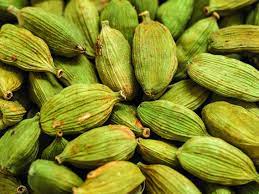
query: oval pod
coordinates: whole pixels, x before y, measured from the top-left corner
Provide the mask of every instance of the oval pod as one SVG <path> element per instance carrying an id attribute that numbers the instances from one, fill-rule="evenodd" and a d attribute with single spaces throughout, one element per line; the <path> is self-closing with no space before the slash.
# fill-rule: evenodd
<path id="1" fill-rule="evenodd" d="M 205 184 L 204 182 L 204 193 L 207 194 L 235 194 L 235 193 L 232 188 L 226 186 L 215 184 L 211 184 L 206 182 Z"/>
<path id="2" fill-rule="evenodd" d="M 44 10 L 53 14 L 55 14 L 61 16 L 63 15 L 64 3 L 64 1 L 62 0 L 31 0 L 31 5 L 34 7 L 38 7 Z"/>
<path id="3" fill-rule="evenodd" d="M 138 13 L 141 13 L 145 11 L 149 11 L 151 19 L 153 19 L 154 20 L 156 16 L 157 10 L 159 5 L 159 1 L 157 0 L 130 0 L 130 1 L 136 9 Z"/>

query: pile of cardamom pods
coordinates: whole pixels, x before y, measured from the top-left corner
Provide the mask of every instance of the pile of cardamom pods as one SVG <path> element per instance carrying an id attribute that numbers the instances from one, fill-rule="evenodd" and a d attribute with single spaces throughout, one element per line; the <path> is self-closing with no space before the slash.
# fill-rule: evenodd
<path id="1" fill-rule="evenodd" d="M 259 0 L 70 0 L 0 0 L 0 194 L 203 194 L 259 194 Z"/>

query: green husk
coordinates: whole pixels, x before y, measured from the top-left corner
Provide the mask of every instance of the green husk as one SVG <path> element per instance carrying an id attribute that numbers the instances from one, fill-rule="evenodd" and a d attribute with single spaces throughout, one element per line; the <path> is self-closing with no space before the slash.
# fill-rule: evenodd
<path id="1" fill-rule="evenodd" d="M 151 19 L 153 19 L 154 20 L 156 16 L 157 10 L 159 5 L 159 1 L 157 0 L 130 0 L 130 1 L 133 5 L 139 14 L 145 11 L 149 11 Z"/>
<path id="2" fill-rule="evenodd" d="M 14 18 L 13 15 L 9 13 L 8 12 L 7 10 L 10 5 L 12 5 L 18 8 L 22 8 L 26 6 L 27 4 L 28 6 L 28 0 L 1 0 L 0 3 L 0 23 L 3 22 L 10 22 L 14 20 L 15 20 L 15 16 Z"/>
<path id="3" fill-rule="evenodd" d="M 209 4 L 209 0 L 194 0 L 193 9 L 193 11 L 190 19 L 188 25 L 189 26 L 193 25 L 193 24 L 202 19 L 206 17 L 204 13 L 204 7 L 208 5 Z"/>
<path id="4" fill-rule="evenodd" d="M 258 27 L 259 23 L 259 3 L 257 3 L 253 10 L 251 10 L 247 16 L 246 20 L 246 24 L 255 25 L 257 25 Z"/>
<path id="5" fill-rule="evenodd" d="M 89 1 L 93 2 L 99 12 L 101 12 L 104 8 L 105 6 L 106 8 L 107 4 L 111 1 L 109 0 L 91 0 Z"/>
<path id="6" fill-rule="evenodd" d="M 204 184 L 204 192 L 205 190 L 204 194 L 235 194 L 235 193 L 232 188 L 225 186 L 215 184 L 205 183 Z"/>
<path id="7" fill-rule="evenodd" d="M 62 0 L 31 0 L 31 5 L 35 7 L 39 7 L 39 8 L 43 9 L 48 12 L 61 16 L 63 15 L 64 3 L 64 1 Z"/>

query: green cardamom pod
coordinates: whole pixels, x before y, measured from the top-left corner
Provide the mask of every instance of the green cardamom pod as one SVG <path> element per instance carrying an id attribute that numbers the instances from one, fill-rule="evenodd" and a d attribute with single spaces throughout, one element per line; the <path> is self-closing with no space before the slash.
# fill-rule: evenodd
<path id="1" fill-rule="evenodd" d="M 0 169 L 3 169 L 13 174 L 13 175 L 17 175 L 25 173 L 27 169 L 31 162 L 33 162 L 36 158 L 38 153 L 39 145 L 38 141 L 41 130 L 39 124 L 39 115 L 37 115 L 31 119 L 26 119 L 22 121 L 18 124 L 10 129 L 1 137 L 0 142 Z"/>
<path id="2" fill-rule="evenodd" d="M 85 51 L 84 44 L 84 38 L 77 27 L 72 23 L 71 23 L 61 16 L 56 15 L 37 7 L 26 7 L 19 10 L 11 5 L 8 9 L 9 12 L 16 16 L 20 26 L 32 32 L 32 33 L 45 41 L 53 53 L 54 54 L 67 57 L 70 57 L 85 53 L 90 54 Z"/>
<path id="3" fill-rule="evenodd" d="M 73 189 L 74 194 L 113 194 L 117 193 L 124 194 L 129 193 L 134 194 L 135 189 L 144 182 L 145 178 L 144 176 L 136 165 L 130 162 L 126 161 L 112 161 L 88 173 L 86 181 L 78 188 Z"/>
<path id="4" fill-rule="evenodd" d="M 41 39 L 35 36 L 29 31 L 23 28 L 17 27 L 11 24 L 6 24 L 1 27 L 0 46 L 0 61 L 9 65 L 15 66 L 25 71 L 42 72 L 49 72 L 55 74 L 59 79 L 62 75 L 62 71 L 55 68 L 52 57 L 47 44 Z"/>
<path id="5" fill-rule="evenodd" d="M 93 2 L 99 12 L 103 10 L 104 8 L 105 6 L 106 8 L 107 4 L 111 1 L 109 0 L 91 0 L 89 1 Z"/>
<path id="6" fill-rule="evenodd" d="M 41 109 L 40 114 L 40 121 L 43 132 L 47 134 L 52 136 L 56 135 L 56 132 L 60 130 L 65 134 L 63 135 L 72 134 L 76 134 L 81 133 L 90 129 L 101 126 L 107 121 L 112 111 L 114 105 L 118 102 L 123 99 L 121 92 L 114 92 L 104 85 L 100 84 L 75 84 L 64 89 L 58 94 L 53 97 L 44 104 Z"/>
<path id="7" fill-rule="evenodd" d="M 84 36 L 85 40 L 85 47 L 86 51 L 90 56 L 94 57 L 95 55 L 95 45 L 99 31 L 99 14 L 97 9 L 93 2 L 89 0 L 72 0 L 70 1 L 69 1 L 66 7 L 64 14 L 66 18 L 76 25 Z"/>
<path id="8" fill-rule="evenodd" d="M 14 18 L 13 15 L 9 13 L 8 12 L 7 10 L 10 5 L 12 5 L 18 8 L 22 8 L 28 5 L 28 0 L 1 0 L 0 3 L 0 23 L 3 22 L 10 22 L 14 20 L 15 20 L 15 16 Z"/>
<path id="9" fill-rule="evenodd" d="M 215 32 L 210 36 L 209 41 L 209 50 L 214 53 L 237 53 L 244 52 L 255 53 L 259 53 L 259 26 L 251 25 L 236 25 L 234 26 L 226 27 Z M 246 35 L 249 34 L 249 36 Z"/>
<path id="10" fill-rule="evenodd" d="M 64 5 L 64 1 L 62 0 L 31 0 L 31 5 L 34 7 L 38 7 L 44 9 L 44 10 L 57 15 L 62 16 L 63 14 Z"/>
<path id="11" fill-rule="evenodd" d="M 96 50 L 97 48 L 96 55 L 96 67 L 101 80 L 103 84 L 107 85 L 109 87 L 114 91 L 122 91 L 125 95 L 127 100 L 133 100 L 133 99 L 137 93 L 137 82 L 134 73 L 133 67 L 131 64 L 131 49 L 128 41 L 124 38 L 123 34 L 119 31 L 110 27 L 108 21 L 102 21 L 102 29 L 97 41 Z"/>
<path id="12" fill-rule="evenodd" d="M 177 158 L 176 155 L 177 147 L 171 144 L 167 143 L 163 141 L 150 139 L 146 139 L 138 138 L 138 151 L 143 159 L 150 164 L 161 164 L 169 166 L 174 168 L 178 168 L 179 167 L 179 163 Z"/>
<path id="13" fill-rule="evenodd" d="M 23 118 L 26 112 L 26 111 L 22 105 L 15 101 L 16 102 L 11 101 L 7 101 L 2 99 L 0 99 L 0 130 L 6 129 L 7 127 L 12 126 L 20 122 Z"/>
<path id="14" fill-rule="evenodd" d="M 239 13 L 235 13 L 229 16 L 226 16 L 221 19 L 219 23 L 220 28 L 222 28 L 236 25 L 240 25 L 244 23 L 245 17 L 244 13 L 242 12 L 237 12 Z"/>
<path id="15" fill-rule="evenodd" d="M 167 27 L 170 31 L 174 39 L 175 38 L 176 39 L 181 35 L 185 28 L 191 16 L 193 10 L 194 0 L 171 0 L 167 1 L 161 5 L 159 7 L 157 11 L 157 19 Z"/>
<path id="16" fill-rule="evenodd" d="M 81 168 L 91 168 L 103 165 L 108 162 L 118 160 L 126 160 L 130 159 L 133 155 L 137 144 L 134 133 L 126 126 L 118 125 L 109 125 L 93 129 L 79 136 L 73 140 L 69 142 L 62 153 L 55 157 L 59 164 L 66 162 L 70 163 L 75 166 Z"/>
<path id="17" fill-rule="evenodd" d="M 111 27 L 116 29 L 120 31 L 128 41 L 131 45 L 134 34 L 135 28 L 137 27 L 138 23 L 138 17 L 137 12 L 128 0 L 111 0 L 106 7 L 102 10 L 100 18 L 102 22 L 103 21 L 108 20 L 110 24 Z"/>
<path id="18" fill-rule="evenodd" d="M 62 131 L 58 131 L 56 135 L 56 137 L 50 145 L 43 150 L 41 157 L 41 159 L 49 160 L 53 160 L 54 161 L 56 156 L 63 152 L 68 142 L 64 137 L 63 139 L 63 135 Z"/>
<path id="19" fill-rule="evenodd" d="M 221 185 L 208 183 L 206 183 L 208 182 L 204 183 L 204 194 L 235 194 L 235 192 L 229 187 Z"/>
<path id="20" fill-rule="evenodd" d="M 114 108 L 110 117 L 110 122 L 114 124 L 123 125 L 124 125 L 130 128 L 134 133 L 137 137 L 141 137 L 140 136 L 147 138 L 150 136 L 150 129 L 143 126 L 139 119 L 137 117 L 137 108 L 131 105 L 124 104 L 120 103 L 117 103 L 114 107 Z"/>
<path id="21" fill-rule="evenodd" d="M 175 140 L 184 142 L 190 138 L 194 136 L 208 136 L 204 123 L 201 119 L 196 113 L 189 109 L 183 106 L 175 104 L 169 101 L 163 100 L 156 100 L 158 101 L 143 102 L 138 106 L 137 112 L 140 119 L 144 125 L 150 128 L 150 130 L 163 138 L 171 140 Z"/>
<path id="22" fill-rule="evenodd" d="M 165 165 L 156 164 L 150 165 L 146 165 L 142 163 L 138 163 L 138 165 L 140 169 L 146 178 L 146 189 L 149 194 L 188 194 L 186 193 L 193 194 L 201 194 L 201 193 L 197 187 L 188 179 L 184 176 L 175 170 Z"/>
<path id="23" fill-rule="evenodd" d="M 150 20 L 149 12 L 146 11 L 140 14 L 143 18 L 143 22 L 137 26 L 134 37 L 133 42 L 133 63 L 136 77 L 142 88 L 145 94 L 149 97 L 160 97 L 156 95 L 158 94 L 162 95 L 162 93 L 167 87 L 171 81 L 176 70 L 178 65 L 176 55 L 176 46 L 174 41 L 171 35 L 169 30 L 162 24 L 158 22 Z"/>
<path id="24" fill-rule="evenodd" d="M 259 192 L 259 184 L 257 183 L 248 183 L 250 184 L 243 185 L 238 187 L 237 190 L 237 194 L 258 194 Z"/>
<path id="25" fill-rule="evenodd" d="M 32 190 L 38 194 L 44 194 L 48 193 L 59 194 L 67 194 L 72 193 L 72 188 L 80 186 L 83 182 L 82 179 L 69 169 L 65 166 L 61 166 L 52 161 L 42 160 L 36 160 L 31 164 L 28 175 L 28 182 Z"/>
<path id="26" fill-rule="evenodd" d="M 213 55 L 208 53 L 204 53 L 196 56 L 192 60 L 188 67 L 188 73 L 192 80 L 193 80 L 200 85 L 222 96 L 235 98 L 246 101 L 250 102 L 254 102 L 259 101 L 259 72 L 255 68 L 250 65 L 235 59 L 228 58 L 220 55 Z"/>
<path id="27" fill-rule="evenodd" d="M 171 85 L 169 90 L 158 99 L 162 100 L 166 100 L 186 107 L 192 110 L 194 110 L 198 108 L 205 102 L 208 97 L 210 93 L 208 90 L 200 86 L 191 80 L 189 79 L 187 80 L 183 80 Z"/>
<path id="28" fill-rule="evenodd" d="M 209 4 L 209 0 L 194 0 L 193 9 L 193 11 L 190 19 L 188 25 L 189 26 L 193 25 L 195 23 L 200 20 L 205 18 L 206 17 L 203 10 L 205 6 L 207 6 Z"/>
<path id="29" fill-rule="evenodd" d="M 251 159 L 239 149 L 226 142 L 221 139 L 213 137 L 193 137 L 185 143 L 182 147 L 178 149 L 177 156 L 179 160 L 182 167 L 187 171 L 197 177 L 205 181 L 218 184 L 232 186 L 245 184 L 250 182 L 255 181 L 259 182 L 259 176 L 257 173 L 253 163 Z"/>
<path id="30" fill-rule="evenodd" d="M 62 85 L 60 85 L 56 78 L 51 74 L 47 73 L 38 73 L 30 72 L 29 75 L 29 82 L 30 88 L 29 86 L 29 91 L 32 101 L 38 105 L 38 107 L 42 107 L 43 104 L 50 99 L 55 95 L 59 93 L 63 89 Z"/>
<path id="31" fill-rule="evenodd" d="M 246 20 L 246 24 L 255 25 L 257 25 L 258 27 L 259 23 L 259 3 L 257 3 L 253 10 L 251 10 L 247 16 Z"/>
<path id="32" fill-rule="evenodd" d="M 179 38 L 176 43 L 177 47 L 177 57 L 179 66 L 178 67 L 177 72 L 174 78 L 179 80 L 187 77 L 187 67 L 189 62 L 192 58 L 198 54 L 207 52 L 208 42 L 208 40 L 211 34 L 219 29 L 217 22 L 218 16 L 215 12 L 214 15 L 210 17 L 200 20 L 187 29 L 185 31 Z"/>
<path id="33" fill-rule="evenodd" d="M 13 91 L 19 90 L 23 82 L 23 76 L 22 72 L 15 68 L 16 67 L 11 67 L 0 62 L 0 97 L 5 98 L 3 99 L 10 100 L 13 96 Z"/>
<path id="34" fill-rule="evenodd" d="M 157 10 L 159 5 L 159 1 L 157 0 L 130 0 L 130 1 L 136 9 L 138 13 L 141 13 L 145 11 L 149 11 L 151 19 L 153 19 L 154 20 L 156 16 Z"/>

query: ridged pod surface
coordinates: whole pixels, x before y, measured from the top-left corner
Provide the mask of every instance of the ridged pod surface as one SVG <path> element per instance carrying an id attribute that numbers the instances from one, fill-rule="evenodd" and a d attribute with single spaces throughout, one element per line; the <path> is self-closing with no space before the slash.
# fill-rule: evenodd
<path id="1" fill-rule="evenodd" d="M 137 82 L 134 73 L 133 67 L 131 64 L 131 49 L 128 41 L 124 38 L 123 34 L 119 31 L 110 27 L 108 21 L 102 21 L 102 29 L 97 41 L 96 48 L 96 67 L 101 80 L 103 84 L 107 85 L 109 87 L 114 91 L 122 91 L 125 95 L 127 100 L 133 100 L 137 92 Z"/>
<path id="2" fill-rule="evenodd" d="M 17 125 L 8 130 L 0 139 L 0 169 L 4 169 L 14 175 L 23 174 L 27 169 L 31 162 L 35 160 L 37 156 L 38 152 L 39 144 L 38 139 L 41 131 L 39 124 L 39 115 L 37 115 L 31 119 L 26 119 L 22 121 Z"/>
<path id="3" fill-rule="evenodd" d="M 85 44 L 86 52 L 92 57 L 96 56 L 95 55 L 95 45 L 99 31 L 99 14 L 97 9 L 93 2 L 89 0 L 71 0 L 67 5 L 64 14 L 66 18 L 76 25 L 84 36 L 85 40 Z"/>
<path id="4" fill-rule="evenodd" d="M 68 194 L 72 193 L 72 188 L 75 187 L 79 186 L 83 183 L 82 179 L 69 169 L 67 167 L 59 165 L 52 161 L 42 160 L 35 160 L 30 167 L 28 175 L 28 182 L 32 190 L 38 194 L 54 193 L 57 194 Z"/>
<path id="5" fill-rule="evenodd" d="M 2 100 L 4 99 L 0 99 L 0 130 L 2 130 L 10 126 L 12 126 L 18 123 L 22 120 L 24 115 L 25 115 L 26 111 L 22 105 L 17 102 Z"/>
<path id="6" fill-rule="evenodd" d="M 101 194 L 106 193 L 104 194 L 125 193 L 130 193 L 137 188 L 144 182 L 145 178 L 144 176 L 136 165 L 130 162 L 126 161 L 114 161 L 106 164 L 100 167 L 95 170 L 88 173 L 86 181 L 78 188 L 74 188 L 73 191 L 74 194 Z"/>
<path id="7" fill-rule="evenodd" d="M 212 34 L 209 39 L 209 46 L 208 48 L 211 52 L 216 53 L 238 53 L 240 52 L 259 53 L 259 26 L 251 25 L 234 25 L 236 26 L 232 26 L 221 29 L 218 31 Z"/>
<path id="8" fill-rule="evenodd" d="M 124 104 L 120 103 L 117 103 L 114 107 L 114 108 L 111 115 L 109 119 L 111 123 L 120 125 L 124 125 L 130 128 L 138 138 L 140 136 L 148 138 L 150 135 L 150 130 L 149 128 L 145 128 L 137 117 L 137 108 L 131 105 Z"/>
<path id="9" fill-rule="evenodd" d="M 259 192 L 259 184 L 254 182 L 255 183 L 251 183 L 244 185 L 243 185 L 237 188 L 237 194 L 258 194 Z"/>
<path id="10" fill-rule="evenodd" d="M 177 147 L 171 144 L 167 143 L 163 141 L 150 139 L 146 139 L 138 138 L 138 151 L 143 159 L 150 164 L 161 164 L 169 166 L 174 168 L 178 168 L 179 167 L 179 163 L 177 158 L 176 155 Z"/>
<path id="11" fill-rule="evenodd" d="M 200 85 L 220 95 L 227 97 L 231 97 L 250 102 L 254 102 L 259 101 L 259 72 L 255 68 L 248 64 L 242 62 L 238 60 L 229 58 L 219 55 L 214 55 L 206 53 L 195 56 L 191 62 L 188 67 L 188 73 L 192 80 L 193 80 Z"/>
<path id="12" fill-rule="evenodd" d="M 194 110 L 198 108 L 205 102 L 208 97 L 210 93 L 207 89 L 204 88 L 192 81 L 193 80 L 187 79 L 189 80 L 183 80 L 176 83 L 170 86 L 170 89 L 159 98 L 161 100 L 166 100 L 186 107 L 192 110 Z"/>
<path id="13" fill-rule="evenodd" d="M 149 194 L 181 194 L 202 194 L 199 190 L 191 181 L 181 174 L 173 169 L 165 165 L 156 164 L 152 165 L 147 165 L 140 163 L 138 163 L 138 165 L 143 174 L 145 175 L 146 179 L 146 189 Z"/>
<path id="14" fill-rule="evenodd" d="M 76 84 L 63 89 L 60 93 L 56 95 L 44 104 L 41 109 L 41 116 L 40 121 L 43 132 L 49 135 L 56 135 L 56 132 L 60 130 L 65 134 L 79 134 L 92 128 L 98 127 L 104 124 L 108 119 L 112 111 L 114 105 L 122 99 L 121 93 L 119 92 L 115 93 L 106 86 L 101 84 Z"/>
<path id="15" fill-rule="evenodd" d="M 258 27 L 259 23 L 259 3 L 257 3 L 253 10 L 250 11 L 246 19 L 246 24 L 255 25 L 257 25 Z"/>
<path id="16" fill-rule="evenodd" d="M 133 6 L 132 6 L 128 0 L 111 0 L 106 7 L 102 10 L 101 15 L 100 17 L 101 21 L 108 20 L 110 24 L 111 27 L 116 29 L 120 31 L 128 41 L 131 45 L 134 34 L 135 28 L 137 27 L 138 23 L 138 16 L 136 11 Z"/>
<path id="17" fill-rule="evenodd" d="M 183 106 L 175 104 L 169 101 L 163 100 L 156 100 L 158 101 L 146 102 L 142 102 L 139 106 L 137 110 L 138 115 L 143 124 L 150 128 L 152 132 L 153 132 L 165 139 L 181 141 L 184 142 L 190 138 L 194 136 L 207 136 L 208 134 L 206 130 L 203 122 L 197 114 L 191 110 Z"/>
<path id="18" fill-rule="evenodd" d="M 237 25 L 242 25 L 244 23 L 245 19 L 245 14 L 242 12 L 238 12 L 233 14 L 232 15 L 223 17 L 220 21 L 219 24 L 220 28 L 221 28 Z"/>
<path id="19" fill-rule="evenodd" d="M 214 136 L 222 139 L 234 145 L 244 151 L 255 163 L 259 165 L 259 118 L 255 115 L 244 108 L 239 106 L 230 104 L 226 102 L 221 101 L 217 102 L 211 103 L 204 107 L 202 111 L 202 117 L 205 124 L 210 134 Z"/>
<path id="20" fill-rule="evenodd" d="M 30 72 L 29 75 L 29 86 L 30 84 L 29 90 L 30 96 L 33 101 L 39 106 L 37 107 L 42 107 L 43 104 L 57 94 L 63 90 L 63 87 L 52 74 L 46 73 L 38 73 Z"/>
<path id="21" fill-rule="evenodd" d="M 168 1 L 167 1 L 161 5 L 159 7 L 157 11 L 157 19 L 166 26 L 170 31 L 173 37 L 176 39 L 179 37 L 184 30 L 191 16 L 193 10 L 194 0 L 170 0 Z"/>
<path id="22" fill-rule="evenodd" d="M 57 14 L 50 13 L 40 8 L 34 7 L 26 7 L 19 10 L 12 6 L 8 8 L 9 12 L 10 12 L 16 16 L 20 26 L 32 32 L 32 33 L 45 41 L 53 53 L 57 55 L 68 57 L 76 56 L 77 55 L 86 53 L 84 46 L 84 38 L 77 27 L 72 23 L 68 22 L 66 19 L 61 16 L 55 15 Z"/>
<path id="23" fill-rule="evenodd" d="M 100 12 L 104 9 L 103 8 L 107 6 L 107 4 L 111 1 L 109 0 L 91 0 L 89 1 L 93 2 L 99 12 Z"/>
<path id="24" fill-rule="evenodd" d="M 41 39 L 35 36 L 29 31 L 23 28 L 16 27 L 15 25 L 10 24 L 6 24 L 1 27 L 0 36 L 0 61 L 9 65 L 12 65 L 26 71 L 41 72 L 49 72 L 54 74 L 58 77 L 62 77 L 62 71 L 56 69 L 54 65 L 52 57 L 47 44 Z"/>
<path id="25" fill-rule="evenodd" d="M 38 7 L 45 10 L 46 11 L 60 16 L 63 15 L 64 3 L 64 1 L 62 0 L 31 0 L 31 5 L 34 7 Z"/>
<path id="26" fill-rule="evenodd" d="M 259 182 L 259 177 L 257 173 L 253 163 L 251 159 L 239 149 L 226 142 L 221 139 L 213 137 L 193 137 L 185 143 L 182 147 L 178 149 L 177 156 L 179 160 L 182 167 L 187 171 L 197 177 L 205 181 L 219 184 L 232 186 L 245 184 L 250 182 L 255 181 Z"/>
<path id="27" fill-rule="evenodd" d="M 63 74 L 61 79 L 60 77 L 60 81 L 65 85 L 68 86 L 81 83 L 82 84 L 92 84 L 97 83 L 99 82 L 96 74 L 95 67 L 86 57 L 86 56 L 81 55 L 71 58 L 66 58 L 58 57 L 54 58 L 54 62 L 57 67 L 63 70 Z"/>
<path id="28" fill-rule="evenodd" d="M 24 77 L 21 71 L 20 71 L 14 67 L 11 67 L 0 62 L 0 97 L 5 98 L 3 99 L 10 100 L 13 96 L 13 91 L 19 90 L 24 80 L 23 76 Z"/>
<path id="29" fill-rule="evenodd" d="M 191 26 L 192 25 L 198 21 L 206 17 L 204 13 L 204 12 L 203 8 L 209 4 L 209 0 L 194 0 L 193 9 L 193 11 L 190 19 L 188 23 L 188 26 Z"/>
<path id="30" fill-rule="evenodd" d="M 79 168 L 91 168 L 103 165 L 108 162 L 118 160 L 126 160 L 130 159 L 133 155 L 137 144 L 134 133 L 127 127 L 120 125 L 109 125 L 93 129 L 79 136 L 73 140 L 68 143 L 64 150 L 60 155 L 56 156 L 56 159 L 60 165 L 62 162 L 68 162 Z"/>
<path id="31" fill-rule="evenodd" d="M 171 81 L 176 70 L 178 65 L 176 55 L 176 46 L 174 41 L 171 35 L 169 30 L 162 24 L 158 22 L 150 20 L 149 12 L 143 12 L 142 14 L 143 22 L 137 26 L 134 37 L 133 42 L 133 63 L 136 77 L 144 92 L 147 96 L 153 98 L 164 91 Z"/>
<path id="32" fill-rule="evenodd" d="M 208 40 L 211 34 L 219 29 L 217 22 L 217 20 L 216 15 L 200 20 L 187 29 L 185 31 L 179 38 L 176 43 L 177 47 L 177 51 L 178 67 L 177 72 L 175 76 L 176 79 L 182 79 L 187 77 L 187 67 L 190 60 L 195 56 L 200 53 L 204 53 L 207 52 L 208 42 Z"/>
<path id="33" fill-rule="evenodd" d="M 156 16 L 157 10 L 159 5 L 159 1 L 157 0 L 130 0 L 130 1 L 132 4 L 136 9 L 139 14 L 145 11 L 149 11 L 151 19 L 153 19 L 154 20 Z"/>
<path id="34" fill-rule="evenodd" d="M 204 194 L 235 194 L 234 190 L 232 188 L 225 186 L 216 184 L 206 183 L 208 182 L 204 183 Z"/>

